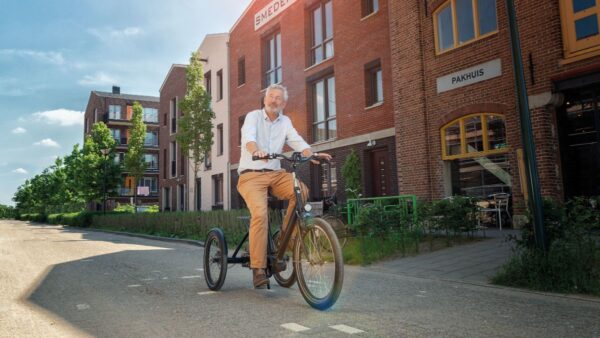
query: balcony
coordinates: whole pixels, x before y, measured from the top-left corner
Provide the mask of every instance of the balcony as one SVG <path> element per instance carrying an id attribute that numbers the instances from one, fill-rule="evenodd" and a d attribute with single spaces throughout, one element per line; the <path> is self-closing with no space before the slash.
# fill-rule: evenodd
<path id="1" fill-rule="evenodd" d="M 144 147 L 149 148 L 158 148 L 159 145 L 157 140 L 145 140 L 144 143 Z"/>

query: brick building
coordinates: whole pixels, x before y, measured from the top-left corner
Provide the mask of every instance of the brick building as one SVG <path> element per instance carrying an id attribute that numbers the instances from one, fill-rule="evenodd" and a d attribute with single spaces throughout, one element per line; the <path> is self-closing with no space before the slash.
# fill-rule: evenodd
<path id="1" fill-rule="evenodd" d="M 116 142 L 116 155 L 114 160 L 123 166 L 122 182 L 115 196 L 107 200 L 107 210 L 114 209 L 116 201 L 121 204 L 127 204 L 131 202 L 134 195 L 134 178 L 129 176 L 123 164 L 129 140 L 129 130 L 132 125 L 131 120 L 134 102 L 138 101 L 143 107 L 143 120 L 147 128 L 144 149 L 147 168 L 143 176 L 137 183 L 138 191 L 137 201 L 138 205 L 154 205 L 158 203 L 158 174 L 159 170 L 158 137 L 158 111 L 159 101 L 158 97 L 126 94 L 121 94 L 119 87 L 113 86 L 112 92 L 91 91 L 84 117 L 84 135 L 90 134 L 94 123 L 102 121 L 106 124 Z"/>
<path id="2" fill-rule="evenodd" d="M 189 163 L 188 158 L 181 151 L 176 141 L 175 137 L 177 130 L 177 123 L 178 119 L 182 114 L 178 107 L 178 103 L 185 95 L 187 90 L 186 75 L 186 65 L 177 64 L 173 64 L 166 76 L 159 90 L 160 96 L 159 134 L 160 144 L 161 164 L 159 170 L 159 178 L 161 192 L 159 198 L 160 211 L 179 211 L 190 210 L 186 205 L 189 193 L 187 191 L 187 178 Z"/>
<path id="3" fill-rule="evenodd" d="M 523 178 L 522 144 L 505 1 L 487 0 L 460 1 L 450 0 L 423 1 L 390 1 L 390 27 L 399 189 L 401 193 L 413 193 L 428 199 L 460 194 L 482 197 L 501 191 L 511 193 L 514 210 L 523 211 Z M 515 0 L 529 103 L 533 126 L 542 195 L 555 198 L 600 194 L 600 115 L 597 102 L 600 85 L 600 41 L 598 18 L 600 14 L 600 5 L 593 2 L 562 0 Z"/>
<path id="4" fill-rule="evenodd" d="M 345 199 L 344 185 L 339 181 L 341 166 L 352 148 L 358 151 L 362 164 L 364 195 L 369 196 L 397 195 L 395 135 L 393 120 L 391 65 L 389 41 L 388 1 L 288 1 L 254 0 L 230 30 L 229 56 L 230 68 L 230 108 L 231 170 L 232 207 L 239 207 L 242 201 L 237 192 L 237 166 L 240 156 L 240 130 L 246 113 L 261 108 L 264 88 L 273 83 L 280 83 L 288 88 L 289 98 L 285 111 L 298 131 L 314 149 L 332 154 L 336 163 L 336 173 L 328 185 L 337 185 L 337 195 Z M 321 168 L 314 166 L 303 173 L 303 179 L 311 189 L 311 197 L 316 200 L 322 196 Z"/>

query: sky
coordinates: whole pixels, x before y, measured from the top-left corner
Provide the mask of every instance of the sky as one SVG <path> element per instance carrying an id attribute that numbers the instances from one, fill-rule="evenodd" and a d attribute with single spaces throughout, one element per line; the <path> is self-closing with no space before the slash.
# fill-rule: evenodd
<path id="1" fill-rule="evenodd" d="M 172 64 L 187 64 L 192 51 L 196 50 L 206 34 L 228 32 L 249 4 L 250 0 L 47 0 L 0 0 L 2 15 L 0 22 L 0 204 L 13 205 L 12 197 L 20 185 L 54 163 L 56 157 L 63 157 L 71 152 L 74 145 L 83 143 L 83 114 L 92 90 L 110 92 L 114 84 L 121 87 L 121 93 L 158 96 L 160 87 Z"/>

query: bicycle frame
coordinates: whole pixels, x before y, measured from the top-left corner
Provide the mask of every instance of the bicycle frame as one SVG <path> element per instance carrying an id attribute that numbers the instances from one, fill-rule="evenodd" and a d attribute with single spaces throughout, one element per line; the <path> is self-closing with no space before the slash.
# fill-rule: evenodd
<path id="1" fill-rule="evenodd" d="M 297 166 L 301 161 L 302 157 L 300 153 L 294 153 L 292 156 L 292 170 L 291 172 L 294 184 L 294 194 L 297 202 L 293 213 L 286 224 L 284 233 L 279 235 L 284 239 L 279 242 L 279 247 L 276 248 L 272 238 L 270 220 L 268 226 L 267 260 L 268 267 L 274 270 L 275 266 L 272 262 L 273 258 L 275 258 L 275 263 L 281 261 L 285 255 L 285 251 L 290 241 L 295 227 L 299 218 L 302 217 L 305 211 L 303 206 L 307 203 L 302 198 L 300 183 L 297 177 Z M 237 257 L 237 255 L 243 245 L 249 236 L 249 230 L 237 246 L 232 256 L 228 258 L 227 262 L 235 264 L 248 264 L 250 260 L 249 256 Z"/>

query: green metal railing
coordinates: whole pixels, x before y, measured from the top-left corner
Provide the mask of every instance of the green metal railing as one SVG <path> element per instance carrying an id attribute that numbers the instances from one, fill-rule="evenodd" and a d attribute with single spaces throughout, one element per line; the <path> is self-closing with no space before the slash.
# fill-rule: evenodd
<path id="1" fill-rule="evenodd" d="M 404 216 L 412 216 L 413 223 L 416 223 L 417 219 L 417 200 L 416 195 L 397 195 L 399 196 L 378 197 L 366 198 L 348 199 L 346 204 L 347 222 L 348 225 L 353 224 L 356 220 L 360 208 L 368 204 L 383 207 L 384 212 L 393 210 L 395 211 L 400 210 Z"/>

